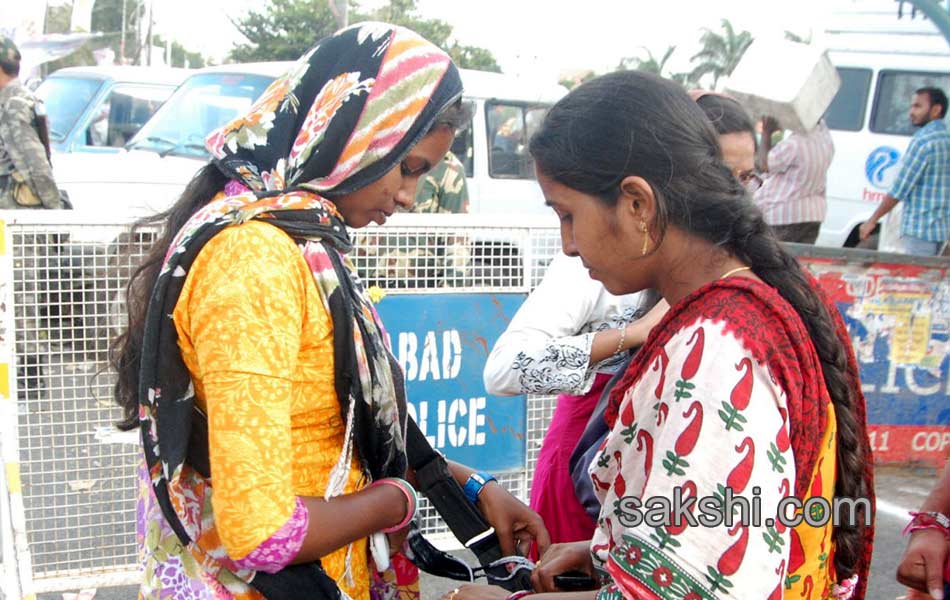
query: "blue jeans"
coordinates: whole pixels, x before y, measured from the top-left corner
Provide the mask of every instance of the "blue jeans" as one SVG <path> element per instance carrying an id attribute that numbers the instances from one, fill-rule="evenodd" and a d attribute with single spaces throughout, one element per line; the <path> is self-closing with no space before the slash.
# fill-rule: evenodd
<path id="1" fill-rule="evenodd" d="M 913 237 L 907 236 L 903 236 L 901 239 L 906 254 L 921 256 L 936 256 L 939 252 L 942 246 L 941 242 L 928 241 Z"/>

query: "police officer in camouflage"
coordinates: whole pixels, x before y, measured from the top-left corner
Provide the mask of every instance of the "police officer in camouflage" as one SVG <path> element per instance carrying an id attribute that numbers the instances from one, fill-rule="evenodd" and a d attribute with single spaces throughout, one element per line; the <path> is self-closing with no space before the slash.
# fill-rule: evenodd
<path id="1" fill-rule="evenodd" d="M 443 236 L 439 235 L 378 233 L 361 231 L 356 235 L 355 254 L 358 264 L 365 265 L 361 270 L 367 285 L 386 289 L 401 288 L 434 288 L 473 285 L 470 272 L 471 252 L 468 237 L 461 235 Z M 439 213 L 468 213 L 469 199 L 464 164 L 450 151 L 419 183 L 413 206 L 408 212 L 432 214 Z"/>
<path id="2" fill-rule="evenodd" d="M 42 208 L 53 209 L 63 208 L 61 198 L 53 178 L 48 149 L 48 135 L 42 103 L 18 81 L 21 57 L 19 50 L 9 38 L 0 36 L 0 209 Z"/>
<path id="3" fill-rule="evenodd" d="M 450 151 L 446 155 L 442 161 L 427 174 L 419 185 L 415 198 L 415 203 L 410 212 L 417 213 L 467 213 L 469 202 L 465 168 L 461 161 Z"/>

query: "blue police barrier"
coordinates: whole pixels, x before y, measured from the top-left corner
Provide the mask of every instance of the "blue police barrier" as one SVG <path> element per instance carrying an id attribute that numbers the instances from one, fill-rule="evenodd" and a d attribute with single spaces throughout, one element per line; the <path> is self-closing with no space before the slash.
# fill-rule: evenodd
<path id="1" fill-rule="evenodd" d="M 524 469 L 526 457 L 526 396 L 503 397 L 486 394 L 483 382 L 483 369 L 492 347 L 526 297 L 524 293 L 463 293 L 451 294 L 388 295 L 376 306 L 391 340 L 393 351 L 405 371 L 410 413 L 434 447 L 451 459 L 482 469 L 498 472 Z"/>

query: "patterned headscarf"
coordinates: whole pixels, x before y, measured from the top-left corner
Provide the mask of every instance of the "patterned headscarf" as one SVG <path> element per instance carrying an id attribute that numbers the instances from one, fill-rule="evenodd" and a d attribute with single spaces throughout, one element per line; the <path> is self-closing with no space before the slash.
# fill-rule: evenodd
<path id="1" fill-rule="evenodd" d="M 326 199 L 363 188 L 396 167 L 415 144 L 429 131 L 442 111 L 460 98 L 462 89 L 458 71 L 445 52 L 407 29 L 378 23 L 364 23 L 343 30 L 319 43 L 264 92 L 247 114 L 208 136 L 207 145 L 216 165 L 233 179 L 222 194 L 198 211 L 179 232 L 169 248 L 149 304 L 144 335 L 139 394 L 143 445 L 155 495 L 169 524 L 185 545 L 212 527 L 209 481 L 188 462 L 196 451 L 189 443 L 194 417 L 194 385 L 180 355 L 172 313 L 191 265 L 205 243 L 225 227 L 259 218 L 282 229 L 296 239 L 333 321 L 336 390 L 346 425 L 345 443 L 325 494 L 329 497 L 342 493 L 352 453 L 356 451 L 367 474 L 374 479 L 406 472 L 404 431 L 406 412 L 402 375 L 384 342 L 380 323 L 345 253 L 351 248 L 346 227 L 333 203 Z M 216 549 L 208 549 L 206 556 L 216 556 Z"/>

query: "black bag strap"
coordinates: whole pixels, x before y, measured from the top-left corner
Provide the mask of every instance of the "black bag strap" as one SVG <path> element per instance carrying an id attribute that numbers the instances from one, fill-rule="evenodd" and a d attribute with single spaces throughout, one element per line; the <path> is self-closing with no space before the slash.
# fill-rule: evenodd
<path id="1" fill-rule="evenodd" d="M 444 456 L 432 448 L 414 420 L 409 418 L 407 430 L 407 453 L 410 466 L 414 469 L 420 491 L 427 497 L 454 535 L 463 545 L 474 553 L 490 582 L 512 591 L 532 589 L 529 570 L 520 570 L 513 574 L 509 573 L 504 565 L 491 565 L 504 558 L 500 544 L 493 528 L 465 495 L 461 487 L 451 474 Z M 196 406 L 192 421 L 187 462 L 203 476 L 210 477 L 207 418 Z M 264 586 L 282 585 L 281 576 L 312 577 L 316 574 L 312 570 L 297 569 L 291 573 L 284 569 L 276 578 L 257 575 L 254 586 L 264 592 Z M 277 593 L 275 589 L 268 589 L 272 593 Z"/>
<path id="2" fill-rule="evenodd" d="M 48 162 L 51 162 L 51 147 L 48 120 L 47 116 L 44 114 L 39 114 L 34 109 L 34 128 L 45 150 Z"/>
<path id="3" fill-rule="evenodd" d="M 432 448 L 414 420 L 408 418 L 407 437 L 407 453 L 410 466 L 414 469 L 419 489 L 429 500 L 457 539 L 467 548 L 473 552 L 485 571 L 490 583 L 501 586 L 510 591 L 527 590 L 532 589 L 529 570 L 522 569 L 510 574 L 504 565 L 493 564 L 504 558 L 497 536 L 493 528 L 465 495 L 461 487 L 451 474 L 444 456 Z"/>
<path id="4" fill-rule="evenodd" d="M 477 509 L 468 499 L 460 486 L 450 472 L 445 458 L 433 449 L 415 422 L 409 418 L 407 436 L 407 452 L 409 464 L 414 469 L 420 490 L 431 502 L 457 539 L 476 554 L 481 564 L 486 564 L 503 557 L 494 530 Z"/>

